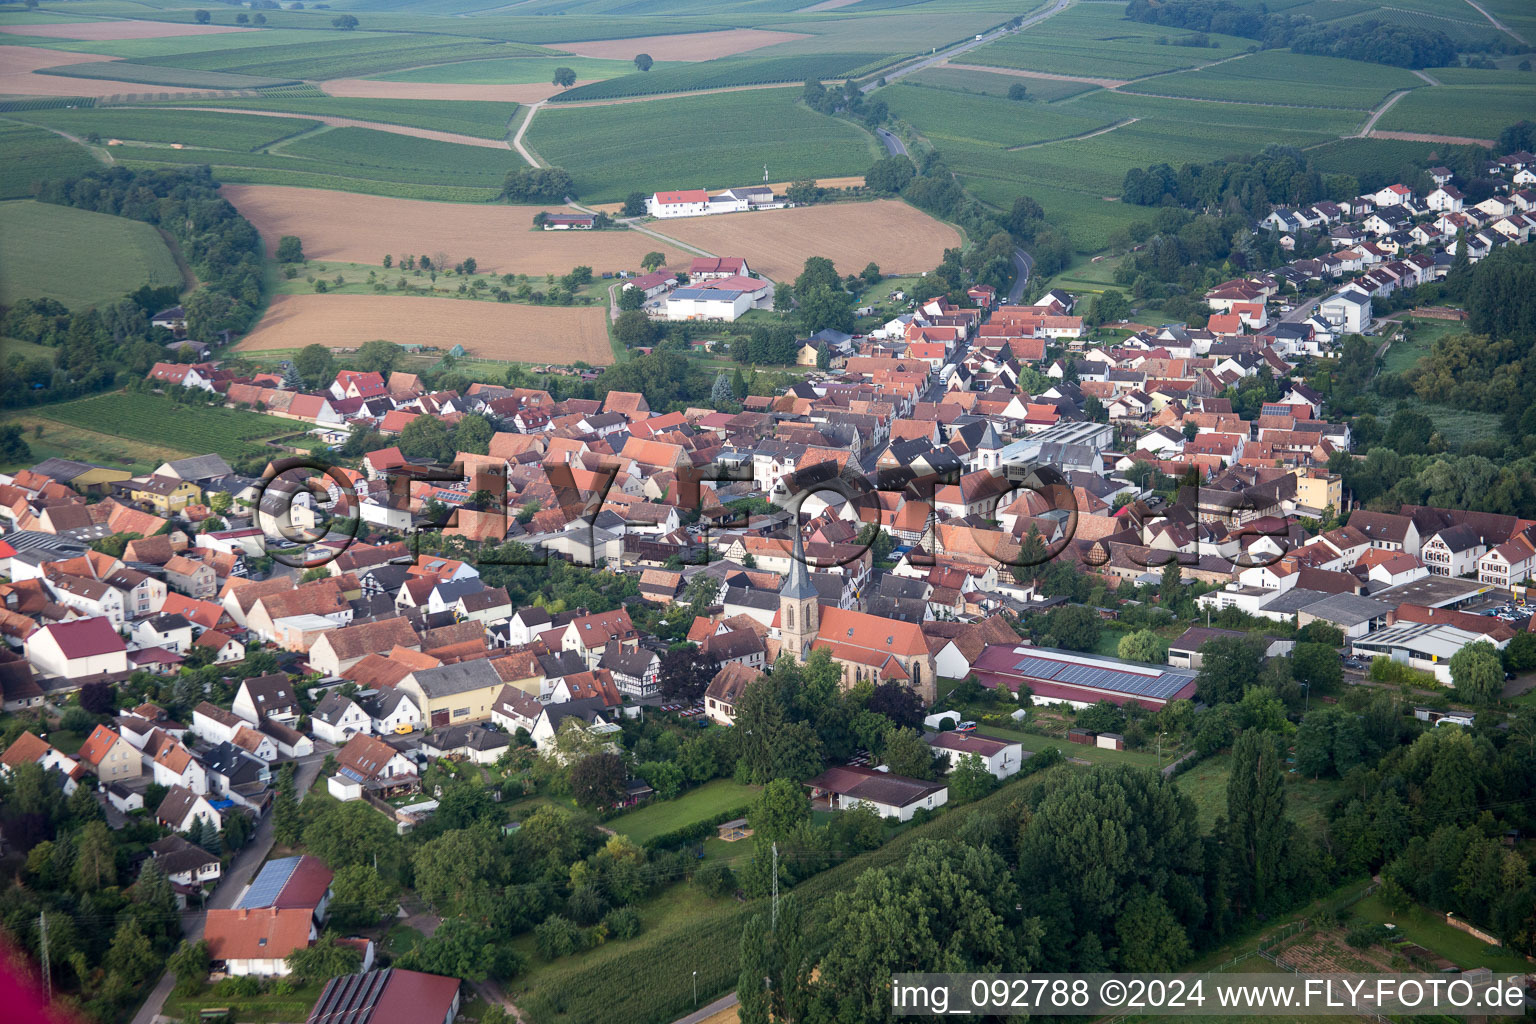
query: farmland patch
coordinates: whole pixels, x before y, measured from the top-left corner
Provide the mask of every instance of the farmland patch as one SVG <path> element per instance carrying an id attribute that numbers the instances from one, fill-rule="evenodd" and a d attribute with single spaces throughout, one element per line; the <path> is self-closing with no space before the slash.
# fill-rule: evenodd
<path id="1" fill-rule="evenodd" d="M 1419 89 L 1404 97 L 1383 115 L 1376 128 L 1384 130 L 1487 139 L 1496 139 L 1503 128 L 1529 117 L 1536 108 L 1536 76 L 1531 76 L 1531 82 L 1523 86 L 1449 86 Z"/>
<path id="2" fill-rule="evenodd" d="M 51 37 L 79 40 L 121 40 L 251 32 L 256 30 L 233 26 L 219 26 L 136 20 L 113 20 L 109 21 L 48 23 L 22 25 L 8 24 L 3 27 L 4 32 L 17 35 Z"/>
<path id="3" fill-rule="evenodd" d="M 258 441 L 304 429 L 298 422 L 249 411 L 203 406 L 183 406 L 152 394 L 117 392 L 48 407 L 45 417 L 89 430 L 155 445 L 162 445 L 192 452 L 216 452 L 229 456 L 242 456 L 261 450 Z"/>
<path id="4" fill-rule="evenodd" d="M 181 285 L 181 276 L 172 255 L 156 229 L 146 223 L 79 209 L 27 201 L 0 203 L 0 305 L 9 305 L 26 298 L 52 298 L 75 310 L 116 300 L 142 285 Z"/>
<path id="5" fill-rule="evenodd" d="M 376 339 L 448 349 L 459 343 L 474 356 L 505 361 L 608 364 L 614 361 L 607 334 L 607 317 L 605 307 L 558 307 L 476 302 L 449 302 L 423 297 L 348 295 L 275 295 L 260 323 L 237 347 L 243 351 L 300 348 L 319 339 L 333 348 L 354 348 Z"/>
<path id="6" fill-rule="evenodd" d="M 79 110 L 53 109 L 12 113 L 11 118 L 63 131 L 82 137 L 95 132 L 104 140 L 117 139 L 210 149 L 250 151 L 317 126 L 317 122 L 281 117 L 256 117 L 210 111 L 151 110 L 127 108 L 99 107 Z"/>
<path id="7" fill-rule="evenodd" d="M 453 263 L 473 256 L 483 270 L 496 273 L 563 274 L 580 264 L 592 267 L 595 273 L 638 269 L 646 252 L 662 251 L 671 262 L 683 258 L 679 251 L 636 231 L 532 231 L 532 218 L 541 207 L 411 201 L 308 189 L 261 186 L 226 185 L 221 191 L 258 229 L 271 250 L 283 234 L 299 235 L 310 259 L 329 259 L 373 265 L 385 254 L 448 252 Z"/>
<path id="8" fill-rule="evenodd" d="M 585 57 L 628 60 L 640 53 L 647 53 L 656 61 L 708 61 L 773 45 L 791 42 L 805 38 L 803 33 L 747 29 L 587 41 L 556 42 L 549 45 Z"/>
<path id="9" fill-rule="evenodd" d="M 780 282 L 790 281 L 800 273 L 807 256 L 822 256 L 832 259 L 840 274 L 857 274 L 873 261 L 887 274 L 927 271 L 940 264 L 944 249 L 961 245 L 960 235 L 954 228 L 898 200 L 881 200 L 873 202 L 845 203 L 682 219 L 662 223 L 658 229 L 680 240 L 718 254 L 745 257 L 754 272 Z"/>
<path id="10" fill-rule="evenodd" d="M 0 151 L 6 155 L 0 163 L 0 199 L 29 197 L 34 194 L 33 187 L 37 182 L 81 174 L 100 166 L 85 148 L 41 128 L 22 124 L 0 123 Z"/>

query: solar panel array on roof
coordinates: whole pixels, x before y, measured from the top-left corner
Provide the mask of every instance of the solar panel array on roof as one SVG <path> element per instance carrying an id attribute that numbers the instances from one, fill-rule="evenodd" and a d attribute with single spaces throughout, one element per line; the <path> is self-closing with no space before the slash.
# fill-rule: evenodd
<path id="1" fill-rule="evenodd" d="M 300 856 L 293 856 L 270 861 L 263 867 L 236 905 L 234 909 L 260 909 L 273 906 L 284 886 L 300 862 Z"/>
<path id="2" fill-rule="evenodd" d="M 350 1024 L 367 1021 L 383 994 L 392 973 L 391 968 L 360 974 L 347 975 L 330 981 L 315 1005 L 308 1020 L 308 1024 Z"/>
<path id="3" fill-rule="evenodd" d="M 1121 668 L 1100 664 L 1068 662 L 1038 657 L 1024 657 L 1014 665 L 1015 670 L 1032 677 L 1061 683 L 1158 699 L 1167 699 L 1184 687 L 1195 677 L 1192 673 L 1161 669 L 1138 671 L 1129 667 Z"/>

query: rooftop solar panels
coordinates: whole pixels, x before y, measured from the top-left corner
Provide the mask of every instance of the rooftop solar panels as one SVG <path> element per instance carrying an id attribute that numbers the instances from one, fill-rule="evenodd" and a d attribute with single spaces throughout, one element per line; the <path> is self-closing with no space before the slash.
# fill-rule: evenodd
<path id="1" fill-rule="evenodd" d="M 1014 670 L 1030 677 L 1048 681 L 1161 700 L 1168 700 L 1195 679 L 1195 673 L 1159 666 L 1141 665 L 1061 651 L 1061 657 L 1044 657 L 1034 654 L 1021 658 L 1014 666 Z"/>
<path id="2" fill-rule="evenodd" d="M 270 907 L 274 905 L 284 886 L 300 862 L 300 856 L 293 856 L 269 861 L 261 870 L 233 909 L 260 909 Z"/>

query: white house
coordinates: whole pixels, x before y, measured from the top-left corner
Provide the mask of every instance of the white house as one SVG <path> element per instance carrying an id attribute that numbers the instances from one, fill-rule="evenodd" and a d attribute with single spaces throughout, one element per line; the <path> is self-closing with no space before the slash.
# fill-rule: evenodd
<path id="1" fill-rule="evenodd" d="M 868 805 L 882 817 L 908 821 L 919 810 L 933 810 L 947 802 L 947 786 L 939 782 L 930 782 L 896 775 L 877 769 L 854 766 L 840 766 L 829 769 L 804 784 L 810 788 L 814 806 L 822 800 L 830 810 L 841 810 Z"/>
<path id="2" fill-rule="evenodd" d="M 708 209 L 709 197 L 705 189 L 692 189 L 654 193 L 647 200 L 647 211 L 652 217 L 663 218 L 697 216 L 706 213 Z"/>
<path id="3" fill-rule="evenodd" d="M 1021 743 L 998 740 L 967 733 L 945 731 L 925 738 L 936 754 L 942 755 L 948 760 L 951 771 L 958 766 L 962 758 L 968 755 L 977 756 L 988 770 L 999 779 L 1004 779 L 1020 770 L 1023 754 Z"/>
<path id="4" fill-rule="evenodd" d="M 311 731 L 316 737 L 338 746 L 344 745 L 354 734 L 371 732 L 372 722 L 369 716 L 351 699 L 333 691 L 320 701 L 311 716 Z"/>
<path id="5" fill-rule="evenodd" d="M 1349 286 L 1323 300 L 1319 305 L 1319 314 L 1337 334 L 1362 333 L 1370 324 L 1372 317 L 1371 296 L 1357 287 Z"/>
<path id="6" fill-rule="evenodd" d="M 107 618 L 95 617 L 47 624 L 34 631 L 25 641 L 26 658 L 40 675 L 76 680 L 101 674 L 126 672 L 128 668 L 126 645 Z"/>

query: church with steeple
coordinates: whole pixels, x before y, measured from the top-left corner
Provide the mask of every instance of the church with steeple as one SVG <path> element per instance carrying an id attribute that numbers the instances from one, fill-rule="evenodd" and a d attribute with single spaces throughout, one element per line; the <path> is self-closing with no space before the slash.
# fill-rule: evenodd
<path id="1" fill-rule="evenodd" d="M 895 681 L 914 689 L 928 705 L 935 699 L 935 665 L 919 625 L 834 607 L 820 608 L 817 590 L 810 577 L 801 534 L 796 527 L 790 572 L 779 593 L 779 610 L 774 622 L 782 651 L 802 664 L 814 649 L 826 648 L 842 669 L 842 684 L 845 689 L 866 681 L 878 684 Z"/>

